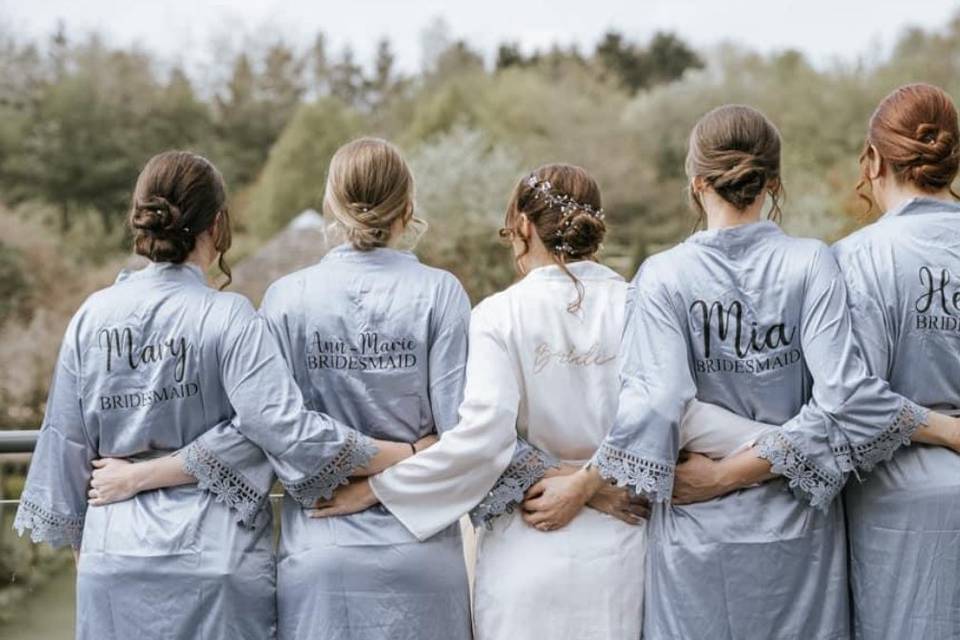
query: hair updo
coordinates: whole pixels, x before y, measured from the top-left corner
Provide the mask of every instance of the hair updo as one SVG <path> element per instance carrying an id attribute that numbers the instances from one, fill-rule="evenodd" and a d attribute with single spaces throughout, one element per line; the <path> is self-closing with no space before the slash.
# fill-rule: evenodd
<path id="1" fill-rule="evenodd" d="M 918 83 L 901 86 L 883 99 L 870 118 L 867 137 L 860 157 L 861 175 L 856 190 L 872 210 L 874 202 L 868 192 L 868 170 L 875 150 L 897 180 L 913 184 L 922 191 L 935 193 L 950 187 L 960 168 L 960 135 L 957 110 L 949 95 L 939 88 L 929 84 Z"/>
<path id="2" fill-rule="evenodd" d="M 600 189 L 596 181 L 581 167 L 565 164 L 549 164 L 536 169 L 533 173 L 519 181 L 514 190 L 506 211 L 504 228 L 516 235 L 520 216 L 525 214 L 540 239 L 577 286 L 579 298 L 568 307 L 572 312 L 580 308 L 583 296 L 582 284 L 566 269 L 565 263 L 593 258 L 600 249 L 606 232 Z M 517 264 L 529 249 L 527 239 L 521 238 L 526 245 L 523 253 L 516 257 Z"/>
<path id="3" fill-rule="evenodd" d="M 724 105 L 710 111 L 698 121 L 691 132 L 685 166 L 688 179 L 701 178 L 722 198 L 739 210 L 745 210 L 766 192 L 772 199 L 770 218 L 777 220 L 781 216 L 780 203 L 783 193 L 781 178 L 781 138 L 779 132 L 766 116 L 754 108 L 743 105 Z M 705 212 L 697 194 L 690 190 L 691 202 L 703 222 Z"/>
<path id="4" fill-rule="evenodd" d="M 226 204 L 226 186 L 220 172 L 206 159 L 196 154 L 184 151 L 168 151 L 154 156 L 148 161 L 138 177 L 134 191 L 128 223 L 132 232 L 135 252 L 155 262 L 183 263 L 195 248 L 197 236 L 215 226 L 219 214 L 224 216 L 215 230 L 214 245 L 219 254 L 219 267 L 228 279 L 221 289 L 230 283 L 231 272 L 223 256 L 231 245 L 231 230 Z"/>
<path id="5" fill-rule="evenodd" d="M 412 215 L 414 206 L 414 181 L 412 173 L 399 150 L 387 141 L 375 138 L 360 138 L 344 145 L 337 150 L 330 162 L 323 203 L 324 213 L 332 217 L 356 250 L 369 251 L 379 247 L 385 247 L 390 239 L 390 229 L 395 221 Z"/>

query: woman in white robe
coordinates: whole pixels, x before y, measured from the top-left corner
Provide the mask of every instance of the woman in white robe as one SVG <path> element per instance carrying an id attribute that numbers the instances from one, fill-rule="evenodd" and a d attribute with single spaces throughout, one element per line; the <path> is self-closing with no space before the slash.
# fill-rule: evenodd
<path id="1" fill-rule="evenodd" d="M 619 275 L 593 260 L 605 233 L 598 185 L 581 169 L 563 164 L 541 167 L 516 187 L 502 235 L 511 239 L 523 280 L 480 303 L 472 313 L 465 393 L 458 426 L 445 433 L 437 445 L 382 474 L 339 490 L 333 501 L 321 503 L 320 515 L 346 513 L 380 502 L 420 539 L 426 539 L 470 509 L 480 528 L 475 586 L 474 621 L 476 638 L 538 638 L 602 639 L 639 637 L 642 619 L 644 558 L 646 541 L 645 505 L 631 499 L 624 490 L 605 485 L 564 529 L 546 532 L 530 526 L 516 506 L 543 475 L 570 473 L 588 461 L 604 438 L 616 414 L 620 344 L 629 287 Z M 730 441 L 707 443 L 711 451 L 729 452 L 751 435 L 751 422 L 733 418 Z M 703 405 L 695 415 L 716 424 L 727 412 Z M 529 455 L 509 460 L 520 436 L 530 443 Z M 562 463 L 560 469 L 545 471 L 553 458 Z"/>

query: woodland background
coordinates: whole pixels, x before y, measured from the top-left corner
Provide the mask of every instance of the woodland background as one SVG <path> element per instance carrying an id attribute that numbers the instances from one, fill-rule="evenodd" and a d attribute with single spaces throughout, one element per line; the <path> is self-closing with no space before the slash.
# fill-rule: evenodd
<path id="1" fill-rule="evenodd" d="M 416 175 L 418 212 L 431 226 L 417 251 L 425 262 L 454 271 L 476 301 L 514 279 L 509 253 L 495 241 L 508 195 L 518 177 L 547 161 L 567 161 L 585 166 L 602 184 L 609 233 L 602 259 L 629 277 L 646 256 L 684 238 L 695 222 L 686 203 L 683 164 L 687 134 L 699 115 L 724 102 L 746 102 L 763 110 L 780 128 L 784 138 L 785 227 L 792 232 L 833 241 L 869 219 L 853 191 L 867 120 L 878 100 L 899 84 L 920 80 L 935 83 L 960 97 L 960 14 L 938 31 L 905 30 L 889 54 L 814 66 L 797 50 L 762 55 L 731 44 L 696 51 L 671 32 L 636 42 L 615 31 L 601 35 L 592 49 L 583 50 L 561 43 L 530 54 L 505 41 L 491 60 L 454 36 L 440 18 L 423 31 L 424 65 L 416 74 L 398 72 L 389 40 L 375 42 L 374 64 L 362 67 L 353 48 L 331 51 L 321 32 L 309 48 L 253 38 L 203 73 L 163 63 L 144 51 L 114 47 L 98 36 L 57 29 L 45 40 L 27 40 L 0 25 L 0 428 L 38 428 L 57 349 L 70 316 L 89 293 L 110 283 L 130 257 L 125 217 L 133 181 L 149 155 L 170 148 L 188 148 L 207 156 L 223 170 L 231 189 L 231 211 L 236 228 L 232 262 L 254 253 L 305 208 L 319 209 L 328 158 L 339 145 L 363 133 L 389 138 L 405 151 Z M 50 557 L 34 548 L 26 555 L 10 535 L 0 535 L 0 616 L 27 564 L 38 581 Z M 0 487 L 5 498 L 18 495 L 22 477 L 9 467 Z"/>

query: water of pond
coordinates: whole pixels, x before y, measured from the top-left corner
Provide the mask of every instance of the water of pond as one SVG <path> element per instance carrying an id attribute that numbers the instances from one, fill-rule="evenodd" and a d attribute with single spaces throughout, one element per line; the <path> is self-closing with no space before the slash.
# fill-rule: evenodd
<path id="1" fill-rule="evenodd" d="M 49 578 L 47 582 L 25 598 L 11 619 L 6 622 L 0 622 L 0 640 L 71 640 L 74 636 L 74 599 L 75 573 L 69 565 Z"/>

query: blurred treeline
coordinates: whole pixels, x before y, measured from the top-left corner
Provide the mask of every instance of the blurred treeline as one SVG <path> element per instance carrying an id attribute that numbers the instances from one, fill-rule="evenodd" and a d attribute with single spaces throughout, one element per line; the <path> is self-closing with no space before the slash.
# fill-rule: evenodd
<path id="1" fill-rule="evenodd" d="M 937 32 L 906 31 L 891 50 L 817 67 L 795 50 L 762 55 L 730 44 L 696 52 L 676 35 L 662 33 L 638 42 L 613 32 L 602 35 L 590 51 L 561 44 L 531 54 L 506 41 L 489 60 L 437 22 L 426 30 L 423 65 L 415 74 L 397 69 L 389 41 L 376 42 L 372 65 L 360 65 L 354 49 L 331 51 L 321 34 L 310 47 L 297 48 L 281 40 L 255 43 L 219 57 L 216 68 L 200 71 L 164 63 L 142 50 L 118 48 L 96 36 L 76 36 L 61 28 L 45 41 L 26 41 L 0 27 L 0 363 L 0 428 L 37 426 L 55 354 L 68 318 L 89 291 L 109 283 L 128 254 L 124 223 L 130 191 L 140 167 L 151 154 L 169 148 L 188 148 L 206 155 L 223 170 L 232 190 L 231 206 L 238 229 L 235 260 L 254 250 L 306 207 L 319 208 L 328 159 L 338 145 L 362 133 L 387 137 L 403 147 L 416 174 L 419 213 L 432 227 L 418 250 L 425 261 L 455 271 L 476 300 L 513 280 L 512 261 L 494 239 L 510 191 L 518 178 L 541 163 L 556 161 L 579 163 L 595 175 L 603 190 L 609 233 L 602 258 L 628 276 L 645 256 L 683 238 L 695 221 L 685 202 L 683 161 L 688 130 L 701 114 L 722 102 L 746 102 L 761 108 L 780 126 L 785 142 L 786 227 L 797 233 L 833 239 L 861 222 L 862 204 L 852 195 L 866 122 L 877 101 L 898 84 L 921 80 L 933 82 L 960 96 L 960 19 L 947 16 Z"/>

